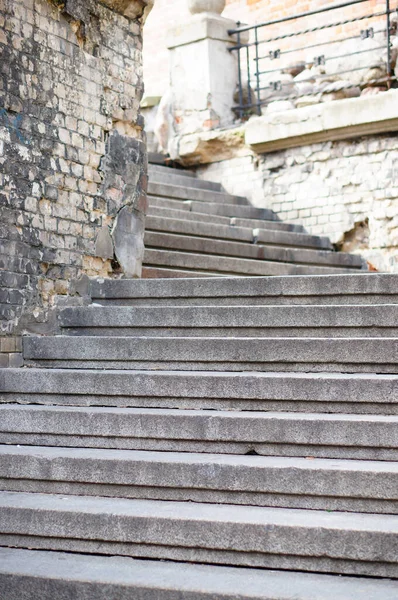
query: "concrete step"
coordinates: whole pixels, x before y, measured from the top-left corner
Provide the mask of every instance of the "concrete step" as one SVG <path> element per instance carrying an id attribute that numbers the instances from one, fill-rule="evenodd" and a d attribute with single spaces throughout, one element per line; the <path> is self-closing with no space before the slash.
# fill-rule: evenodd
<path id="1" fill-rule="evenodd" d="M 254 244 L 248 237 L 245 244 L 243 240 L 235 241 L 225 240 L 208 237 L 200 237 L 193 235 L 180 235 L 168 232 L 150 231 L 150 224 L 145 234 L 145 245 L 147 249 L 163 249 L 209 255 L 209 254 L 263 261 L 267 261 L 308 265 L 335 266 L 347 269 L 364 269 L 364 262 L 361 256 L 347 253 L 338 253 L 322 250 L 312 250 L 312 249 L 264 245 L 259 243 Z"/>
<path id="2" fill-rule="evenodd" d="M 0 446 L 0 484 L 3 491 L 123 498 L 228 504 L 268 507 L 294 508 L 386 514 L 398 514 L 398 463 L 369 461 L 342 460 L 220 455 L 165 452 L 37 447 L 33 451 L 30 446 Z"/>
<path id="3" fill-rule="evenodd" d="M 219 192 L 211 190 L 203 189 L 196 187 L 188 187 L 185 185 L 180 185 L 160 183 L 149 181 L 148 188 L 148 195 L 150 196 L 161 197 L 169 199 L 176 199 L 186 201 L 186 200 L 204 203 L 224 203 L 228 205 L 241 205 L 247 207 L 251 206 L 247 199 L 248 198 L 231 195 L 225 192 Z"/>
<path id="4" fill-rule="evenodd" d="M 288 372 L 304 372 L 380 373 L 393 374 L 398 373 L 397 346 L 396 338 L 240 338 L 197 337 L 193 338 L 137 337 L 65 336 L 43 337 L 32 336 L 23 338 L 23 352 L 26 365 L 62 368 L 165 370 L 265 371 Z"/>
<path id="5" fill-rule="evenodd" d="M 173 173 L 170 173 L 171 169 L 159 167 L 152 167 L 150 164 L 149 169 L 149 181 L 153 183 L 178 186 L 201 189 L 210 191 L 223 192 L 221 184 L 200 179 L 190 176 L 186 176 L 183 170 L 179 171 L 173 169 Z"/>
<path id="6" fill-rule="evenodd" d="M 398 416 L 298 413 L 238 412 L 206 410 L 152 409 L 127 408 L 44 406 L 29 405 L 23 406 L 10 404 L 1 406 L 0 443 L 17 445 L 138 450 L 227 454 L 258 454 L 264 456 L 298 457 L 383 461 L 398 461 Z"/>
<path id="7" fill-rule="evenodd" d="M 238 205 L 227 203 L 198 201 L 192 200 L 174 199 L 152 195 L 148 198 L 151 215 L 153 214 L 157 206 L 172 209 L 185 210 L 186 212 L 191 211 L 195 213 L 201 213 L 207 215 L 212 215 L 221 216 L 238 219 L 263 220 L 272 221 L 274 217 L 274 213 L 270 210 L 257 208 L 247 205 Z"/>
<path id="8" fill-rule="evenodd" d="M 151 267 L 191 271 L 197 271 L 204 273 L 234 276 L 266 276 L 330 274 L 345 273 L 353 270 L 352 268 L 332 266 L 306 265 L 274 261 L 243 258 L 226 255 L 196 253 L 192 251 L 179 251 L 170 249 L 156 249 L 146 246 L 144 257 L 144 267 Z M 202 249 L 213 242 L 206 243 L 205 239 L 196 238 Z M 175 245 L 181 244 L 181 240 L 175 240 Z M 217 252 L 221 247 L 221 241 L 217 247 Z M 146 238 L 148 244 L 148 234 Z"/>
<path id="9" fill-rule="evenodd" d="M 272 220 L 260 219 L 240 219 L 203 213 L 191 212 L 191 202 L 180 202 L 180 209 L 176 208 L 168 208 L 163 205 L 163 199 L 158 199 L 150 198 L 150 204 L 148 212 L 148 216 L 156 218 L 165 218 L 188 221 L 199 223 L 219 224 L 229 227 L 242 227 L 252 229 L 265 229 L 267 232 L 271 230 L 301 233 L 306 233 L 302 226 Z M 176 207 L 174 201 L 169 201 L 173 203 L 172 207 Z"/>
<path id="10" fill-rule="evenodd" d="M 398 578 L 398 516 L 332 513 L 292 509 L 269 508 L 176 502 L 69 496 L 0 492 L 0 544 L 22 548 L 102 554 L 116 554 L 142 558 L 160 559 L 239 566 L 291 569 L 306 571 Z"/>
<path id="11" fill-rule="evenodd" d="M 239 305 L 256 305 L 341 304 L 398 304 L 398 274 L 354 273 L 343 275 L 292 276 L 286 277 L 212 278 L 193 280 L 165 281 L 111 280 L 91 280 L 91 293 L 94 302 L 104 304 L 146 306 L 173 305 L 220 305 L 224 306 Z"/>
<path id="12" fill-rule="evenodd" d="M 371 337 L 398 337 L 398 304 L 397 305 L 285 306 L 161 307 L 155 312 L 152 307 L 72 307 L 63 309 L 58 316 L 58 323 L 64 334 L 78 335 L 135 336 L 198 337 L 208 336 L 213 337 Z"/>
<path id="13" fill-rule="evenodd" d="M 48 405 L 154 408 L 201 409 L 289 412 L 398 415 L 398 375 L 283 373 L 265 372 L 261 373 L 150 371 L 106 371 L 42 369 L 2 369 L 0 373 L 0 403 L 10 403 Z"/>
<path id="14" fill-rule="evenodd" d="M 259 228 L 255 229 L 238 227 L 228 224 L 215 224 L 211 222 L 205 223 L 198 221 L 184 219 L 184 214 L 181 210 L 181 218 L 171 218 L 162 216 L 154 216 L 148 215 L 146 219 L 146 231 L 157 232 L 166 232 L 172 234 L 182 234 L 190 236 L 196 236 L 208 238 L 214 238 L 218 240 L 232 240 L 254 244 L 258 244 L 263 243 L 271 246 L 316 249 L 327 250 L 333 250 L 332 244 L 328 238 L 324 237 L 313 236 L 308 234 L 263 229 Z"/>
<path id="15" fill-rule="evenodd" d="M 158 561 L 133 560 L 125 557 L 112 557 L 0 548 L 0 586 L 4 594 L 4 600 L 51 600 L 63 598 L 86 600 L 139 600 L 177 600 L 216 600 L 356 600 L 360 597 L 369 600 L 396 600 L 396 582 L 356 577 L 340 577 L 316 574 L 214 566 Z"/>

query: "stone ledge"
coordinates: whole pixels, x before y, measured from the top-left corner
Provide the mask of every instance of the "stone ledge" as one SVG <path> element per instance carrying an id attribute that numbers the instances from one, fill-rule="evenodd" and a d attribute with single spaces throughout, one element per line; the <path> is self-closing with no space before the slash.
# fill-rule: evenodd
<path id="1" fill-rule="evenodd" d="M 169 152 L 172 159 L 187 167 L 223 161 L 238 157 L 250 155 L 251 153 L 250 149 L 246 146 L 244 138 L 245 135 L 243 126 L 229 129 L 219 129 L 174 137 L 169 144 Z"/>
<path id="2" fill-rule="evenodd" d="M 398 131 L 398 90 L 391 90 L 381 94 L 343 100 L 275 113 L 267 116 L 254 118 L 246 124 L 245 141 L 256 153 L 272 152 L 294 147 L 327 141 L 341 140 L 360 136 L 394 131 Z"/>

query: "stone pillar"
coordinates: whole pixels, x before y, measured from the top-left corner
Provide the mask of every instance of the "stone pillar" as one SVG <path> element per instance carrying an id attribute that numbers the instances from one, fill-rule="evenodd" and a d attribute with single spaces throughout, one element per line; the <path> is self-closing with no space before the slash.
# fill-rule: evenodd
<path id="1" fill-rule="evenodd" d="M 235 116 L 232 110 L 234 102 L 233 98 L 238 79 L 236 54 L 227 50 L 237 42 L 228 35 L 228 30 L 236 28 L 236 22 L 220 16 L 225 6 L 225 0 L 188 0 L 191 17 L 189 21 L 169 31 L 168 46 L 171 54 L 170 89 L 174 134 L 177 138 L 183 135 L 229 126 L 233 123 Z"/>

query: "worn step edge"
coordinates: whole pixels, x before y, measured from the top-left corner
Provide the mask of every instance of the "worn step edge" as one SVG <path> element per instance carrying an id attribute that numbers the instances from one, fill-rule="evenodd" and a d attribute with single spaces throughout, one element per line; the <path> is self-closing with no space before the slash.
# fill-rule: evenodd
<path id="1" fill-rule="evenodd" d="M 225 193 L 221 185 L 221 184 L 196 178 L 187 176 L 185 176 L 183 171 L 179 174 L 169 173 L 155 169 L 149 168 L 149 182 L 162 185 L 163 184 L 175 186 L 184 186 L 188 188 L 195 188 L 210 191 Z"/>
<path id="2" fill-rule="evenodd" d="M 99 448 L 135 450 L 167 451 L 224 454 L 243 454 L 254 453 L 264 456 L 299 456 L 304 457 L 379 460 L 397 460 L 398 452 L 397 416 L 304 413 L 242 412 L 232 411 L 131 408 L 20 405 L 6 404 L 1 406 L 0 443 L 5 444 Z"/>
<path id="3" fill-rule="evenodd" d="M 227 277 L 227 275 L 223 275 L 219 273 L 205 272 L 195 270 L 185 269 L 179 269 L 156 267 L 147 267 L 144 262 L 142 273 L 142 279 L 169 279 L 188 278 L 193 279 L 197 278 L 222 277 Z"/>
<path id="4" fill-rule="evenodd" d="M 77 307 L 68 307 L 61 310 L 57 317 L 60 328 L 162 328 L 173 329 L 178 328 L 201 329 L 225 328 L 232 331 L 236 328 L 251 329 L 273 328 L 292 329 L 297 330 L 295 337 L 299 337 L 302 329 L 328 328 L 332 334 L 333 328 L 376 328 L 392 330 L 398 328 L 398 305 L 391 304 L 383 305 L 364 305 L 294 306 L 234 306 L 214 307 L 210 306 L 194 307 L 160 307 L 156 312 L 150 307 L 103 307 L 99 306 Z"/>
<path id="5" fill-rule="evenodd" d="M 217 215 L 236 219 L 265 220 L 269 221 L 273 219 L 273 213 L 268 209 L 262 209 L 247 205 L 242 205 L 212 202 L 208 201 L 205 202 L 201 201 L 177 199 L 172 199 L 165 197 L 153 196 L 149 196 L 148 199 L 152 212 L 156 206 L 165 207 L 173 209 L 184 210 L 188 212 L 201 213 L 208 215 Z"/>
<path id="6" fill-rule="evenodd" d="M 271 363 L 276 362 L 297 363 L 313 363 L 327 364 L 333 362 L 359 364 L 398 364 L 398 343 L 396 338 L 356 338 L 340 339 L 318 338 L 232 338 L 223 339 L 207 337 L 203 338 L 181 338 L 141 337 L 137 338 L 125 337 L 104 338 L 99 337 L 37 336 L 24 336 L 23 341 L 24 358 L 71 360 L 76 359 L 91 360 L 151 361 L 156 360 L 179 362 L 192 361 L 212 363 L 225 362 Z"/>
<path id="7" fill-rule="evenodd" d="M 189 200 L 201 202 L 221 203 L 241 205 L 246 206 L 251 206 L 246 197 L 235 196 L 224 192 L 220 192 L 181 185 L 177 185 L 152 182 L 150 181 L 148 185 L 148 195 L 151 196 L 164 197 L 172 199 Z M 268 212 L 272 215 L 271 211 Z"/>
<path id="8" fill-rule="evenodd" d="M 269 457 L 253 456 L 236 456 L 186 453 L 116 450 L 10 446 L 0 446 L 0 486 L 3 491 L 14 491 L 162 500 L 188 501 L 259 506 L 359 512 L 386 514 L 398 514 L 398 464 L 389 462 Z"/>
<path id="9" fill-rule="evenodd" d="M 225 240 L 214 237 L 209 237 L 164 231 L 153 231 L 149 225 L 145 233 L 145 243 L 147 247 L 163 249 L 208 255 L 224 255 L 229 257 L 246 258 L 252 260 L 270 261 L 308 265 L 337 266 L 355 269 L 365 269 L 363 259 L 360 255 L 333 252 L 329 250 L 304 248 L 292 246 L 286 247 L 282 245 L 261 243 L 254 243 L 250 240 Z"/>
<path id="10" fill-rule="evenodd" d="M 22 493 L 0 492 L 0 544 L 36 549 L 69 550 L 75 552 L 85 551 L 106 554 L 112 553 L 148 558 L 171 559 L 245 566 L 273 567 L 277 563 L 283 568 L 309 571 L 389 577 L 398 578 L 398 517 L 390 515 L 372 515 L 352 513 L 333 513 L 311 510 L 269 508 L 180 502 L 69 496 L 62 496 Z"/>
<path id="11" fill-rule="evenodd" d="M 213 254 L 203 254 L 191 252 L 173 250 L 157 249 L 146 247 L 144 258 L 144 262 L 146 266 L 171 267 L 191 269 L 196 269 L 200 271 L 207 271 L 233 275 L 245 275 L 272 276 L 305 274 L 331 274 L 346 273 L 356 269 L 344 267 L 312 265 L 304 265 L 287 262 L 282 262 L 235 257 Z"/>
<path id="12" fill-rule="evenodd" d="M 398 377 L 394 375 L 330 374 L 282 373 L 239 373 L 172 371 L 107 371 L 103 372 L 83 370 L 33 369 L 0 369 L 0 403 L 46 404 L 88 406 L 112 406 L 146 408 L 211 408 L 255 411 L 322 412 L 333 413 L 398 414 Z"/>
<path id="13" fill-rule="evenodd" d="M 90 285 L 92 298 L 152 298 L 156 297 L 173 299 L 182 298 L 207 298 L 210 303 L 213 298 L 231 298 L 240 297 L 246 303 L 245 297 L 274 297 L 277 301 L 284 297 L 330 296 L 334 297 L 350 295 L 362 296 L 366 294 L 371 297 L 375 295 L 392 296 L 398 298 L 398 274 L 383 274 L 360 272 L 362 273 L 334 274 L 321 275 L 257 277 L 242 278 L 238 277 L 201 279 L 197 281 L 149 281 L 131 280 L 92 279 Z"/>
<path id="14" fill-rule="evenodd" d="M 257 228 L 253 229 L 229 225 L 224 225 L 191 221 L 184 219 L 154 216 L 148 215 L 146 219 L 146 231 L 157 231 L 165 233 L 176 233 L 201 237 L 241 241 L 256 244 L 262 243 L 274 246 L 289 247 L 295 248 L 298 247 L 313 249 L 332 250 L 332 246 L 329 239 L 302 233 L 297 233 L 274 230 L 269 230 Z"/>
<path id="15" fill-rule="evenodd" d="M 175 208 L 168 208 L 162 205 L 162 199 L 153 203 L 154 198 L 151 198 L 148 211 L 148 215 L 156 218 L 160 217 L 205 223 L 218 224 L 229 226 L 242 227 L 252 229 L 263 229 L 273 231 L 279 231 L 301 233 L 309 235 L 302 226 L 270 220 L 262 219 L 238 219 L 231 217 L 201 213 L 192 212 L 190 209 L 190 202 L 182 203 L 181 209 Z"/>
<path id="16" fill-rule="evenodd" d="M 3 591 L 4 600 L 53 600 L 60 597 L 90 600 L 107 600 L 111 597 L 120 600 L 153 600 L 157 598 L 164 600 L 176 600 L 176 595 L 181 600 L 355 600 L 361 597 L 370 600 L 396 600 L 396 582 L 389 580 L 380 580 L 289 572 L 187 564 L 158 561 L 149 561 L 118 557 L 107 557 L 5 548 L 0 548 L 0 587 Z"/>

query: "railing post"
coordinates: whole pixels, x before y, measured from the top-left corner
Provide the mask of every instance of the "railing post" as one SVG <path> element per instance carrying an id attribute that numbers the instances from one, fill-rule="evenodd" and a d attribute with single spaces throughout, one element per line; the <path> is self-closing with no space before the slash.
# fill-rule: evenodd
<path id="1" fill-rule="evenodd" d="M 391 65 L 391 31 L 390 8 L 390 0 L 386 0 L 386 17 L 387 25 L 386 23 L 387 31 L 386 29 L 387 47 L 387 78 L 388 76 L 387 85 L 389 89 L 391 86 L 391 74 L 392 70 Z"/>
<path id="2" fill-rule="evenodd" d="M 255 27 L 255 50 L 256 72 L 256 85 L 257 107 L 257 113 L 260 117 L 261 115 L 261 109 L 260 88 L 260 84 L 259 61 L 259 48 L 258 33 L 258 29 L 259 28 Z"/>
<path id="3" fill-rule="evenodd" d="M 241 53 L 242 44 L 241 46 L 241 35 L 239 30 L 237 34 L 238 52 L 238 78 L 239 100 L 239 118 L 242 119 L 244 114 L 243 107 L 243 100 L 242 77 Z M 240 26 L 240 22 L 238 22 L 237 25 L 238 29 Z M 250 82 L 247 83 L 250 85 Z"/>

